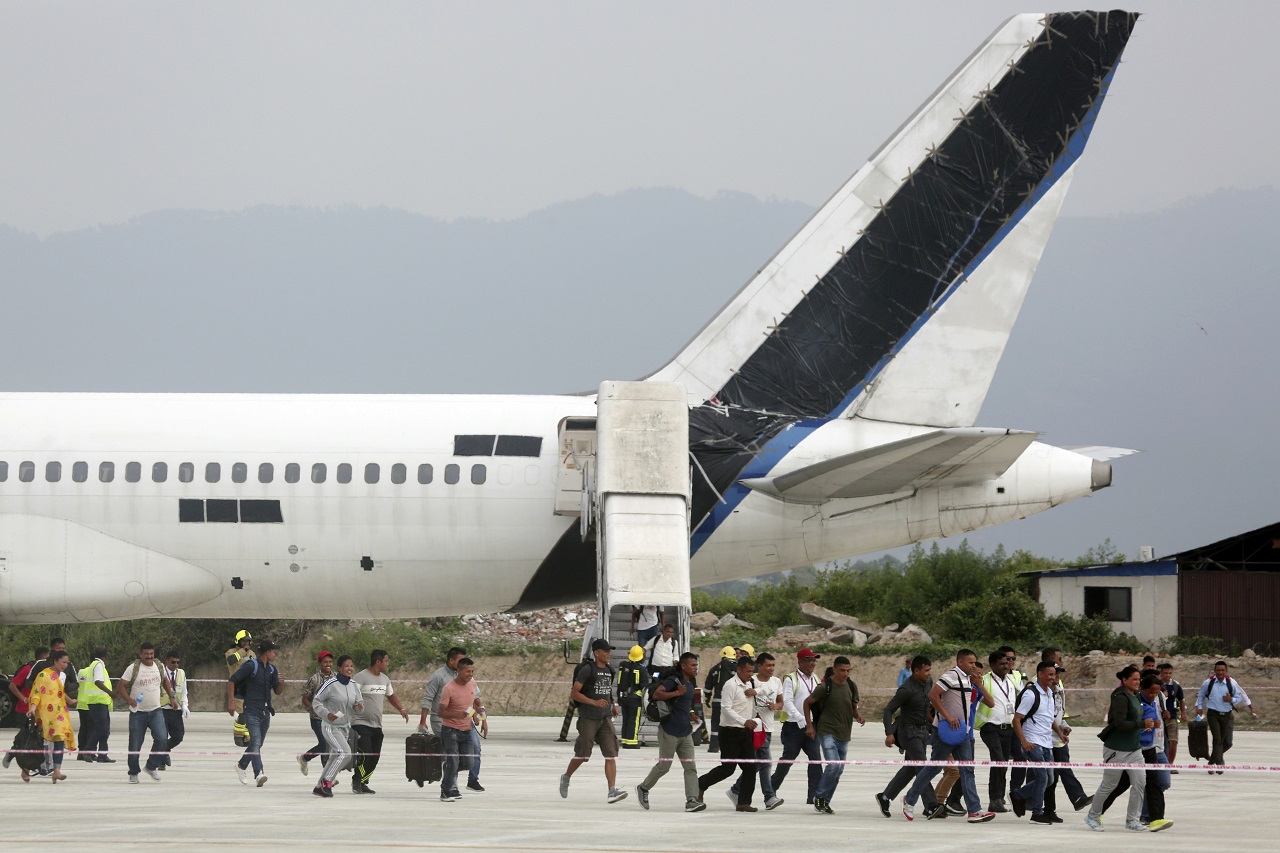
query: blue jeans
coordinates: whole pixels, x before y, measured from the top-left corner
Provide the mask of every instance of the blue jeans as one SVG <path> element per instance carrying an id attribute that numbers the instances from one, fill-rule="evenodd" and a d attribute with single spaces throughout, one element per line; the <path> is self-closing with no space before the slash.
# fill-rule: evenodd
<path id="1" fill-rule="evenodd" d="M 457 777 L 460 765 L 472 763 L 472 737 L 468 732 L 442 725 L 440 736 L 445 757 L 440 788 L 442 795 L 457 791 Z"/>
<path id="2" fill-rule="evenodd" d="M 781 740 L 783 748 L 782 759 L 771 777 L 771 788 L 775 790 L 781 786 L 792 766 L 791 762 L 803 751 L 809 760 L 805 770 L 807 774 L 807 786 L 806 799 L 812 801 L 822 777 L 821 748 L 816 739 L 811 739 L 806 736 L 804 728 L 793 722 L 785 722 L 782 727 Z"/>
<path id="3" fill-rule="evenodd" d="M 168 737 L 162 708 L 157 708 L 151 711 L 134 711 L 129 714 L 129 733 L 128 774 L 137 775 L 141 772 L 139 756 L 146 733 L 150 730 L 153 749 L 167 749 Z M 164 755 L 158 755 L 153 752 L 148 758 L 146 765 L 147 770 L 153 770 L 163 764 Z"/>
<path id="4" fill-rule="evenodd" d="M 480 742 L 479 729 L 474 724 L 471 728 L 471 766 L 468 777 L 469 783 L 474 783 L 479 784 L 479 779 L 481 747 Z"/>
<path id="5" fill-rule="evenodd" d="M 973 740 L 966 740 L 955 746 L 944 743 L 935 731 L 931 742 L 932 748 L 931 760 L 943 761 L 952 756 L 958 761 L 971 761 L 973 757 Z M 932 779 L 942 770 L 940 765 L 922 767 L 904 798 L 906 804 L 913 805 L 919 800 L 925 790 L 928 789 L 927 801 L 930 806 L 935 800 L 933 793 Z M 977 793 L 975 776 L 972 766 L 959 767 L 961 787 L 966 809 L 970 813 L 979 813 L 981 805 Z"/>
<path id="6" fill-rule="evenodd" d="M 261 749 L 270 725 L 270 712 L 265 708 L 250 708 L 246 707 L 243 713 L 244 723 L 249 733 L 249 743 L 238 763 L 238 767 L 245 768 L 252 765 L 255 777 L 262 775 L 264 769 L 261 754 Z"/>
<path id="7" fill-rule="evenodd" d="M 1011 797 L 1015 794 L 1027 803 L 1033 814 L 1041 814 L 1044 810 L 1044 796 L 1053 776 L 1053 768 L 1028 768 L 1024 785 L 1011 793 Z M 1029 762 L 1053 762 L 1053 749 L 1033 744 L 1031 751 L 1026 755 Z"/>
<path id="8" fill-rule="evenodd" d="M 835 762 L 842 762 L 846 759 L 849 743 L 845 741 L 840 741 L 830 734 L 822 734 L 819 739 L 825 763 L 821 780 L 815 793 L 815 799 L 830 800 L 844 770 L 844 764 Z"/>
<path id="9" fill-rule="evenodd" d="M 772 733 L 766 732 L 764 746 L 755 750 L 755 758 L 764 762 L 759 765 L 759 786 L 766 803 L 775 797 L 776 793 L 772 783 L 771 770 L 771 752 L 770 752 Z M 736 781 L 731 790 L 736 797 L 740 786 Z"/>

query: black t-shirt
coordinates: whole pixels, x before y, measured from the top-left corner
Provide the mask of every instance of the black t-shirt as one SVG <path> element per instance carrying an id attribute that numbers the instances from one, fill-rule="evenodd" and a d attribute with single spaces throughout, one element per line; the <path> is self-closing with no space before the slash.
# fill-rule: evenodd
<path id="1" fill-rule="evenodd" d="M 667 700 L 671 706 L 671 714 L 661 723 L 661 727 L 670 735 L 674 737 L 684 737 L 691 734 L 693 725 L 690 716 L 693 701 L 697 693 L 697 687 L 695 683 L 683 679 L 682 675 L 678 674 L 669 677 L 661 683 L 661 688 L 666 691 L 673 691 L 678 690 L 681 683 L 685 684 L 686 691 L 684 695 L 673 697 Z"/>
<path id="2" fill-rule="evenodd" d="M 582 684 L 581 693 L 591 699 L 610 699 L 609 707 L 605 708 L 579 703 L 579 714 L 582 719 L 604 719 L 612 716 L 612 705 L 614 673 L 611 667 L 599 667 L 592 661 L 587 661 L 580 664 L 574 675 L 574 682 Z"/>

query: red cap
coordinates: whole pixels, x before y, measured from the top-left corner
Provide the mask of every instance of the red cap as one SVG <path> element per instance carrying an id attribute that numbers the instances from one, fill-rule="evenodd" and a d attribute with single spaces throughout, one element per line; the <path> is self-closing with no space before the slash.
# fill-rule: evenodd
<path id="1" fill-rule="evenodd" d="M 331 652 L 327 650 L 323 650 L 318 654 L 317 659 L 319 661 L 326 657 L 335 657 Z"/>
<path id="2" fill-rule="evenodd" d="M 820 655 L 816 653 L 809 648 L 803 648 L 798 653 L 798 658 L 805 659 L 816 659 L 820 658 Z"/>

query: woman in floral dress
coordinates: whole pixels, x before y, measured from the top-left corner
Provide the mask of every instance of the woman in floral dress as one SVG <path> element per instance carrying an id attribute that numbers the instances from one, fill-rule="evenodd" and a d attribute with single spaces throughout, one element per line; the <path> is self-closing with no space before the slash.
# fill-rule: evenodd
<path id="1" fill-rule="evenodd" d="M 44 739 L 53 744 L 53 783 L 68 778 L 61 771 L 64 748 L 77 749 L 62 678 L 70 660 L 65 649 L 51 653 L 48 667 L 40 671 L 33 683 L 29 701 L 29 713 L 39 725 Z M 22 776 L 24 782 L 29 781 L 29 774 L 24 769 Z"/>

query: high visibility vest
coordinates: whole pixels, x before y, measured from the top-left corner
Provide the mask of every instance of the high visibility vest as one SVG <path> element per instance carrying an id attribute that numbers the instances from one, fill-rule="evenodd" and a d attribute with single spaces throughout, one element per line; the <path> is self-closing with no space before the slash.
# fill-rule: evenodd
<path id="1" fill-rule="evenodd" d="M 979 701 L 974 724 L 975 729 L 980 728 L 989 721 L 994 709 Z M 994 697 L 1001 695 L 1000 688 L 996 687 L 994 673 L 986 672 L 981 680 L 982 690 Z M 1011 685 L 1015 702 L 1024 682 L 1022 673 L 1015 669 L 1007 676 L 1007 683 Z"/>
<path id="2" fill-rule="evenodd" d="M 170 671 L 166 666 L 164 669 L 164 678 L 172 680 L 173 690 L 173 695 L 177 705 L 178 709 L 182 709 L 186 695 L 186 677 L 185 670 L 181 667 L 174 671 Z"/>
<path id="3" fill-rule="evenodd" d="M 78 707 L 97 704 L 112 706 L 111 689 L 112 685 L 104 663 L 97 658 L 86 667 L 78 671 L 79 688 L 78 699 Z M 107 692 L 101 690 L 93 679 L 93 672 L 99 663 L 103 665 L 104 678 L 103 682 L 107 688 Z"/>

